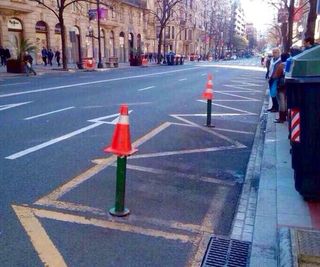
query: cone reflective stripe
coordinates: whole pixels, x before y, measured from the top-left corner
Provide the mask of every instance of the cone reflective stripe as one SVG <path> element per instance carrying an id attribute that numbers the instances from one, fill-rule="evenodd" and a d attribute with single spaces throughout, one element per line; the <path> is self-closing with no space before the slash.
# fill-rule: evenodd
<path id="1" fill-rule="evenodd" d="M 299 109 L 291 109 L 291 141 L 294 142 L 300 142 L 300 113 Z"/>
<path id="2" fill-rule="evenodd" d="M 203 98 L 208 100 L 212 100 L 213 98 L 213 87 L 212 80 L 209 80 L 206 85 L 206 88 L 202 95 Z"/>
<path id="3" fill-rule="evenodd" d="M 138 150 L 134 148 L 132 148 L 131 142 L 129 125 L 128 106 L 123 104 L 120 108 L 120 114 L 118 122 L 115 127 L 112 140 L 111 145 L 105 148 L 104 150 L 105 152 L 109 152 L 115 154 L 119 156 L 127 156 L 132 154 Z"/>

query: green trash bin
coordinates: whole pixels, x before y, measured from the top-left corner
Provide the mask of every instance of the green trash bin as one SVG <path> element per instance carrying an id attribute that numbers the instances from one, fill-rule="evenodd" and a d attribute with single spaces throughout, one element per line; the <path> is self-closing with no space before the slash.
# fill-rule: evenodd
<path id="1" fill-rule="evenodd" d="M 291 145 L 292 167 L 294 170 L 295 188 L 305 199 L 320 199 L 320 45 L 291 58 L 289 73 L 286 73 L 285 82 L 287 94 L 287 99 L 288 109 L 290 113 L 289 128 Z"/>

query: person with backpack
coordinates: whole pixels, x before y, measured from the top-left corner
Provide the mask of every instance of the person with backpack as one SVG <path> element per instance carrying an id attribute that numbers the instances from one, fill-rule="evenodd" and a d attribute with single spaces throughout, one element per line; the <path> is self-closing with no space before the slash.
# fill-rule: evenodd
<path id="1" fill-rule="evenodd" d="M 24 56 L 23 61 L 25 65 L 25 71 L 27 76 L 30 76 L 28 75 L 32 72 L 35 76 L 36 74 L 36 73 L 32 66 L 33 60 L 32 56 L 26 51 Z"/>

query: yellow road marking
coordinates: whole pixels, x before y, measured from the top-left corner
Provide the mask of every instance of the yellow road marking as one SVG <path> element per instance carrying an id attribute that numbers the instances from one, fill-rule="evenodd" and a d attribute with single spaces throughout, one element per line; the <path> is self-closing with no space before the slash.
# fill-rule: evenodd
<path id="1" fill-rule="evenodd" d="M 96 165 L 78 176 L 77 176 L 65 184 L 59 187 L 53 191 L 48 195 L 42 198 L 35 202 L 35 204 L 39 204 L 40 205 L 45 202 L 49 200 L 56 200 L 79 185 L 92 177 L 116 161 L 116 156 L 112 156 L 108 158 L 100 165 Z"/>
<path id="2" fill-rule="evenodd" d="M 112 156 L 105 159 L 99 159 L 92 161 L 97 164 L 83 173 L 75 177 L 65 184 L 57 188 L 53 191 L 47 195 L 43 197 L 34 203 L 40 205 L 47 202 L 56 200 L 79 185 L 92 177 L 107 167 L 115 162 L 117 158 L 116 156 Z M 171 125 L 171 122 L 165 122 L 145 135 L 140 138 L 132 144 L 133 147 L 137 147 L 141 145 Z"/>
<path id="3" fill-rule="evenodd" d="M 45 210 L 37 209 L 32 209 L 33 213 L 37 216 L 41 218 L 51 219 L 64 222 L 75 223 L 85 225 L 89 225 L 104 228 L 126 232 L 140 234 L 153 237 L 159 238 L 163 238 L 168 240 L 172 240 L 179 241 L 183 243 L 194 242 L 195 237 L 181 234 L 177 234 L 172 232 L 168 232 L 157 230 L 139 227 L 140 226 L 129 225 L 124 223 L 112 221 L 108 221 L 94 218 L 89 218 L 82 216 L 70 214 L 62 213 L 54 211 Z"/>
<path id="4" fill-rule="evenodd" d="M 158 219 L 159 218 L 155 218 L 140 216 L 136 216 L 133 214 L 130 215 L 130 219 L 128 222 L 127 218 L 119 218 L 113 217 L 108 214 L 104 210 L 87 206 L 82 205 L 68 202 L 56 201 L 48 201 L 46 202 L 42 202 L 41 205 L 54 208 L 62 209 L 65 211 L 75 211 L 87 213 L 88 212 L 94 215 L 107 216 L 110 220 L 123 222 L 134 223 L 142 223 L 140 222 L 151 224 L 155 226 L 166 227 L 179 230 L 186 231 L 193 233 L 199 233 L 203 231 L 211 232 L 211 228 L 205 228 L 204 226 L 192 224 L 188 224 L 170 220 L 170 221 Z"/>
<path id="5" fill-rule="evenodd" d="M 32 209 L 28 207 L 12 205 L 12 207 L 25 230 L 29 237 L 39 257 L 45 266 L 50 267 L 67 267 L 67 265 L 59 252 L 56 248 L 39 221 L 36 217 Z"/>

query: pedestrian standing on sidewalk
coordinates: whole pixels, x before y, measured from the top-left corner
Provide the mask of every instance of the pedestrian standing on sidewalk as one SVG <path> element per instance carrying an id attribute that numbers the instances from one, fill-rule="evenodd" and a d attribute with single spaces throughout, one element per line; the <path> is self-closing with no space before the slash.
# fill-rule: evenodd
<path id="1" fill-rule="evenodd" d="M 47 66 L 48 51 L 47 50 L 44 46 L 41 51 L 41 54 L 44 65 Z"/>
<path id="2" fill-rule="evenodd" d="M 271 63 L 272 55 L 270 54 L 269 53 L 265 59 L 265 64 L 267 71 L 265 77 L 265 79 L 268 79 L 269 77 L 270 63 Z"/>
<path id="3" fill-rule="evenodd" d="M 284 79 L 285 75 L 285 70 L 286 62 L 290 55 L 287 53 L 282 53 L 280 57 L 281 58 L 281 62 L 277 67 L 275 71 L 274 77 L 278 80 L 277 93 L 277 98 L 279 105 L 279 118 L 274 120 L 275 123 L 283 123 L 286 121 L 287 117 L 286 91 Z"/>
<path id="4" fill-rule="evenodd" d="M 277 68 L 277 67 L 281 62 L 280 54 L 280 50 L 279 48 L 275 48 L 272 50 L 272 54 L 273 58 L 271 59 L 269 73 L 269 79 L 268 83 L 269 83 L 270 96 L 272 100 L 272 107 L 266 111 L 273 112 L 278 112 L 279 108 L 279 105 L 277 99 L 277 90 L 278 80 L 276 76 L 275 77 L 275 72 Z"/>
<path id="5" fill-rule="evenodd" d="M 2 66 L 6 65 L 4 64 L 5 60 L 5 51 L 3 47 L 1 45 L 0 47 L 0 52 L 1 66 Z"/>
<path id="6" fill-rule="evenodd" d="M 304 47 L 304 51 L 312 48 L 315 46 L 319 45 L 315 43 L 315 41 L 314 37 L 308 37 L 304 39 L 303 43 Z"/>
<path id="7" fill-rule="evenodd" d="M 7 48 L 5 48 L 4 51 L 4 65 L 8 64 L 7 63 L 7 60 L 11 58 L 10 50 Z"/>
<path id="8" fill-rule="evenodd" d="M 51 48 L 50 50 L 49 48 L 48 53 L 48 63 L 51 67 L 52 66 L 52 62 L 54 55 Z"/>
<path id="9" fill-rule="evenodd" d="M 33 68 L 32 66 L 33 60 L 32 56 L 27 52 L 26 51 L 23 59 L 23 61 L 25 65 L 25 71 L 27 76 L 32 72 L 35 76 L 36 74 L 36 73 Z"/>
<path id="10" fill-rule="evenodd" d="M 59 50 L 56 50 L 55 53 L 55 58 L 57 62 L 59 68 L 61 64 L 60 65 L 60 61 L 61 57 L 60 58 L 61 55 Z"/>

